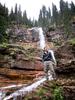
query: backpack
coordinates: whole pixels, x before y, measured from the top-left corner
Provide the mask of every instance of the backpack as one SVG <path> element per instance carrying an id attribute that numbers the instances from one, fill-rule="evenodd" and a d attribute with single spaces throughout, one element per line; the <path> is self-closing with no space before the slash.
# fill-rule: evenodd
<path id="1" fill-rule="evenodd" d="M 52 61 L 52 57 L 51 52 L 46 53 L 48 54 L 44 53 L 43 56 L 43 61 Z"/>

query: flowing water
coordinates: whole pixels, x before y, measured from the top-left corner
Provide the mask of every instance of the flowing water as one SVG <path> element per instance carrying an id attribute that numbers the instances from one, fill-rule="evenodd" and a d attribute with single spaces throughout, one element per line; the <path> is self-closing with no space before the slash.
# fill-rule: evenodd
<path id="1" fill-rule="evenodd" d="M 33 90 L 39 86 L 39 85 L 45 81 L 46 81 L 46 78 L 44 77 L 42 78 L 37 81 L 26 87 L 24 87 L 16 91 L 3 99 L 4 100 L 11 100 L 9 99 L 13 98 L 13 100 L 17 100 L 16 97 L 20 95 L 20 96 L 24 95 L 29 92 Z M 41 47 L 39 48 L 44 49 L 45 45 L 45 39 L 42 28 L 41 27 L 39 28 L 32 28 L 38 31 L 39 32 L 39 36 L 40 42 L 39 40 L 40 46 Z M 52 76 L 49 76 L 49 80 L 52 80 L 53 79 Z"/>
<path id="2" fill-rule="evenodd" d="M 31 91 L 35 89 L 42 83 L 47 80 L 46 79 L 45 77 L 43 78 L 42 78 L 36 82 L 26 87 L 21 88 L 21 89 L 16 91 L 3 99 L 4 100 L 11 100 L 9 99 L 14 98 L 14 100 L 18 99 L 15 97 L 20 96 L 26 95 L 25 94 L 30 92 Z M 49 76 L 49 80 L 52 80 L 53 79 L 52 76 Z"/>
<path id="3" fill-rule="evenodd" d="M 40 48 L 43 49 L 44 49 L 45 45 L 45 39 L 42 28 L 40 28 L 42 27 L 38 28 L 39 32 L 39 36 L 40 42 L 39 40 L 40 44 Z"/>

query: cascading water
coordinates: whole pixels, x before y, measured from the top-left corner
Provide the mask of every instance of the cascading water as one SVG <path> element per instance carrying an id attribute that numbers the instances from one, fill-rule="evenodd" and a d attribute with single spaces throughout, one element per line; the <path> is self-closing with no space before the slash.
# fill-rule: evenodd
<path id="1" fill-rule="evenodd" d="M 39 85 L 45 81 L 46 81 L 46 77 L 44 77 L 40 79 L 36 82 L 35 82 L 32 84 L 26 87 L 21 88 L 21 89 L 16 91 L 3 99 L 4 100 L 11 100 L 9 99 L 14 98 L 14 100 L 16 100 L 16 97 L 19 96 L 25 95 L 27 93 L 33 90 L 39 86 Z M 40 44 L 40 48 L 43 49 L 44 49 L 45 45 L 45 39 L 42 28 L 41 27 L 39 28 L 32 28 L 31 31 L 33 29 L 37 31 L 39 31 L 39 36 L 40 42 L 39 40 Z M 52 80 L 53 79 L 51 75 L 49 76 L 49 80 Z"/>
<path id="2" fill-rule="evenodd" d="M 43 32 L 42 27 L 34 27 L 28 30 L 35 30 L 33 31 L 39 33 L 39 39 L 40 49 L 44 49 L 45 45 L 45 38 Z"/>
<path id="3" fill-rule="evenodd" d="M 42 28 L 40 28 L 42 27 L 38 28 L 39 32 L 39 36 L 40 42 L 39 40 L 40 44 L 40 48 L 43 49 L 44 49 L 45 45 L 45 39 Z"/>

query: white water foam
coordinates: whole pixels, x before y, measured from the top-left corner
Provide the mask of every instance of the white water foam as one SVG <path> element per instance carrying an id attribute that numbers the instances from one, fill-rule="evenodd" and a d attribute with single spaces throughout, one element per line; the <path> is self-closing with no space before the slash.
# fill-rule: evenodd
<path id="1" fill-rule="evenodd" d="M 10 100 L 11 98 L 15 98 L 15 100 L 17 96 L 22 96 L 29 92 L 30 92 L 35 89 L 41 84 L 45 81 L 46 81 L 46 80 L 45 76 L 44 78 L 42 78 L 36 82 L 26 87 L 21 88 L 20 90 L 16 91 L 3 99 L 4 100 Z M 50 74 L 49 79 L 49 80 L 53 80 L 52 76 Z"/>
<path id="2" fill-rule="evenodd" d="M 44 78 L 42 78 L 36 82 L 26 87 L 21 88 L 20 90 L 16 91 L 3 99 L 6 100 L 11 100 L 9 99 L 14 98 L 14 100 L 16 100 L 16 97 L 19 96 L 25 95 L 27 93 L 33 90 L 39 86 L 39 85 L 45 81 L 46 81 L 46 80 L 45 76 Z M 43 49 L 44 49 L 45 45 L 45 39 L 42 28 L 41 27 L 39 28 L 32 28 L 39 31 L 39 36 L 40 42 L 39 40 L 40 44 L 40 48 Z M 51 75 L 49 76 L 49 80 L 52 80 L 53 79 Z"/>
<path id="3" fill-rule="evenodd" d="M 44 49 L 45 45 L 45 39 L 42 28 L 40 27 L 39 29 L 38 27 L 39 33 L 40 44 L 40 48 L 43 49 Z"/>

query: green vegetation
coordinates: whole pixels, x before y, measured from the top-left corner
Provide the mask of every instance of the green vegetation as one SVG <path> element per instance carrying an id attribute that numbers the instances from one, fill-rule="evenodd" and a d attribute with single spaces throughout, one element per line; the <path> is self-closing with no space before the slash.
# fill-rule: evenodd
<path id="1" fill-rule="evenodd" d="M 23 25 L 25 25 L 26 28 L 35 26 L 39 26 L 43 27 L 43 28 L 46 32 L 48 28 L 53 27 L 54 29 L 58 27 L 62 28 L 61 27 L 64 29 L 64 32 L 68 38 L 69 36 L 70 35 L 72 30 L 71 29 L 72 22 L 75 21 L 75 5 L 72 1 L 69 5 L 69 3 L 64 1 L 65 0 L 60 0 L 59 6 L 60 4 L 60 8 L 59 12 L 55 4 L 52 4 L 52 11 L 51 10 L 49 6 L 48 8 L 48 10 L 44 4 L 40 10 L 38 20 L 34 20 L 34 19 L 32 20 L 27 17 L 27 14 L 26 9 L 23 13 L 23 16 L 22 14 L 21 7 L 19 4 L 19 8 L 17 4 L 15 6 L 14 11 L 12 7 L 11 10 L 9 14 L 7 13 L 9 12 L 7 7 L 5 5 L 3 6 L 0 2 L 0 43 L 5 42 L 7 42 L 8 38 L 8 34 L 6 34 L 6 30 L 9 24 L 10 27 L 10 24 Z M 52 14 L 50 13 L 52 12 Z"/>
<path id="2" fill-rule="evenodd" d="M 46 95 L 48 91 L 49 90 L 43 89 L 45 88 L 41 88 L 37 91 L 36 92 L 36 96 L 40 97 L 41 100 L 47 100 L 48 98 L 48 96 Z"/>
<path id="3" fill-rule="evenodd" d="M 22 14 L 21 8 L 20 4 L 18 8 L 18 5 L 16 3 L 15 7 L 15 11 L 14 12 L 12 7 L 11 10 L 9 17 L 10 17 L 9 20 L 10 18 L 10 23 L 14 23 L 13 22 L 15 23 L 13 24 L 24 25 L 27 27 L 32 27 L 33 25 L 32 21 L 30 20 L 32 19 L 28 19 L 26 9 L 23 13 L 23 17 Z"/>
<path id="4" fill-rule="evenodd" d="M 44 83 L 46 84 L 40 87 L 36 90 L 29 94 L 27 94 L 24 100 L 36 100 L 34 99 L 41 100 L 64 100 L 63 95 L 63 90 L 61 86 L 56 83 L 58 82 L 52 81 L 46 83 Z"/>
<path id="5" fill-rule="evenodd" d="M 34 58 L 36 55 L 36 50 L 35 49 L 31 47 L 27 47 L 27 48 L 20 45 L 16 45 L 12 44 L 2 43 L 1 45 L 0 43 L 0 48 L 3 49 L 3 48 L 10 54 L 8 55 L 15 56 L 17 55 L 15 54 L 22 54 L 26 57 L 24 58 L 25 57 L 21 58 L 24 60 L 25 58 L 30 61 L 34 61 L 35 58 Z"/>
<path id="6" fill-rule="evenodd" d="M 2 43 L 1 45 L 0 43 L 0 48 L 7 48 L 8 44 L 6 43 Z"/>
<path id="7" fill-rule="evenodd" d="M 35 49 L 33 48 L 29 48 L 28 50 L 27 48 L 25 55 L 30 61 L 34 61 L 35 53 Z"/>
<path id="8" fill-rule="evenodd" d="M 73 38 L 70 40 L 69 41 L 70 44 L 75 45 L 75 38 Z"/>
<path id="9" fill-rule="evenodd" d="M 59 6 L 60 4 L 60 8 L 59 12 L 55 4 L 52 4 L 52 14 L 51 16 L 51 11 L 49 7 L 48 11 L 44 5 L 40 11 L 38 22 L 38 25 L 44 27 L 48 27 L 46 28 L 51 27 L 57 28 L 58 27 L 63 27 L 64 31 L 64 32 L 67 36 L 68 37 L 71 33 L 72 29 L 71 31 L 71 27 L 72 21 L 74 21 L 75 12 L 74 14 L 75 9 L 75 6 L 73 2 L 72 1 L 70 5 L 69 3 L 64 1 L 65 0 L 60 0 Z"/>
<path id="10" fill-rule="evenodd" d="M 4 4 L 4 7 L 0 2 L 0 43 L 5 42 L 7 42 L 7 36 L 6 31 L 5 33 L 8 23 L 8 7 L 7 9 Z"/>
<path id="11" fill-rule="evenodd" d="M 63 100 L 62 92 L 62 88 L 58 86 L 56 86 L 53 91 L 53 100 Z"/>
<path id="12" fill-rule="evenodd" d="M 41 87 L 42 88 L 37 89 L 35 93 L 34 91 L 26 96 L 24 100 L 35 100 L 35 98 L 38 100 L 49 100 L 49 96 L 47 95 L 49 95 L 48 90 L 45 89 Z"/>

